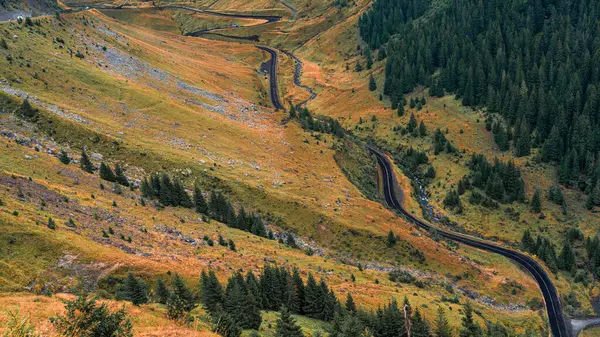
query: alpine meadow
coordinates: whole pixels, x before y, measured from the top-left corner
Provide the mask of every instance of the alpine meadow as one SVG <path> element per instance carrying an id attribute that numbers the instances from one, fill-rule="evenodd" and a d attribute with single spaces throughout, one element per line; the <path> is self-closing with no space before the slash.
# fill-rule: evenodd
<path id="1" fill-rule="evenodd" d="M 81 0 L 0 0 L 0 336 L 7 337 L 532 337 L 600 337 L 600 2 L 589 0 Z"/>

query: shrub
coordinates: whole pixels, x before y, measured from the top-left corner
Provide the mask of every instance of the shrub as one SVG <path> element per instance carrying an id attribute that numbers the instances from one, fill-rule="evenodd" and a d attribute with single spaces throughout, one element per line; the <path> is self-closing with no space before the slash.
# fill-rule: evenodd
<path id="1" fill-rule="evenodd" d="M 35 332 L 35 327 L 30 321 L 29 317 L 24 315 L 22 316 L 17 308 L 17 311 L 13 312 L 9 311 L 7 312 L 8 318 L 5 328 L 4 337 L 36 337 L 41 336 Z"/>
<path id="2" fill-rule="evenodd" d="M 97 305 L 95 298 L 90 298 L 85 294 L 71 301 L 69 300 L 65 301 L 65 308 L 67 312 L 64 316 L 60 315 L 50 318 L 50 320 L 60 335 L 67 337 L 91 337 L 100 336 L 123 337 L 133 337 L 132 322 L 128 319 L 124 308 L 112 312 L 105 304 Z"/>
<path id="3" fill-rule="evenodd" d="M 390 272 L 389 273 L 388 278 L 389 276 L 390 281 L 394 282 L 407 283 L 412 283 L 416 280 L 414 276 L 412 276 L 409 272 L 402 270 L 394 270 Z"/>

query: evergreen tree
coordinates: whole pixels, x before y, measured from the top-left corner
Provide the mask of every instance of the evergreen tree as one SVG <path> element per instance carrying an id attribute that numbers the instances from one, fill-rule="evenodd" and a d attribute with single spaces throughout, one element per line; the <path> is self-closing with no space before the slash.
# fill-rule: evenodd
<path id="1" fill-rule="evenodd" d="M 423 121 L 421 121 L 419 125 L 419 135 L 420 137 L 424 137 L 427 133 L 426 131 L 426 127 Z"/>
<path id="2" fill-rule="evenodd" d="M 50 217 L 49 216 L 48 221 L 47 227 L 50 229 L 55 230 L 56 228 L 56 224 L 54 220 Z"/>
<path id="3" fill-rule="evenodd" d="M 445 314 L 445 312 L 443 308 L 442 307 L 438 307 L 437 316 L 435 322 L 434 335 L 437 337 L 451 337 L 453 336 L 452 329 Z"/>
<path id="4" fill-rule="evenodd" d="M 398 117 L 402 117 L 404 115 L 405 111 L 404 105 L 400 104 L 399 103 L 397 110 L 397 115 Z"/>
<path id="5" fill-rule="evenodd" d="M 533 196 L 531 202 L 531 208 L 533 212 L 540 213 L 542 209 L 541 193 L 539 189 L 537 188 L 536 188 Z"/>
<path id="6" fill-rule="evenodd" d="M 112 170 L 108 165 L 103 162 L 102 162 L 100 166 L 100 172 L 99 170 L 100 178 L 102 179 L 111 182 L 115 182 L 116 180 L 115 174 L 114 174 Z"/>
<path id="7" fill-rule="evenodd" d="M 115 168 L 115 181 L 121 185 L 128 187 L 130 184 L 128 179 L 125 174 L 123 169 L 122 168 L 119 163 L 116 163 Z"/>
<path id="8" fill-rule="evenodd" d="M 154 289 L 155 298 L 158 303 L 162 304 L 166 304 L 170 296 L 170 291 L 167 286 L 163 279 L 159 277 L 156 282 Z"/>
<path id="9" fill-rule="evenodd" d="M 242 329 L 259 329 L 262 319 L 257 300 L 248 289 L 241 273 L 237 272 L 229 279 L 226 290 L 223 308 Z"/>
<path id="10" fill-rule="evenodd" d="M 391 229 L 388 233 L 386 241 L 386 244 L 388 248 L 392 248 L 397 243 L 397 239 L 395 234 Z"/>
<path id="11" fill-rule="evenodd" d="M 377 89 L 377 85 L 375 80 L 373 76 L 374 75 L 370 75 L 369 80 L 369 90 L 371 91 L 375 91 Z"/>
<path id="12" fill-rule="evenodd" d="M 353 299 L 350 293 L 348 293 L 347 296 L 345 305 L 346 311 L 352 314 L 356 314 L 357 309 Z"/>
<path id="13" fill-rule="evenodd" d="M 200 299 L 203 306 L 207 311 L 212 313 L 217 311 L 217 308 L 223 303 L 224 299 L 224 295 L 222 286 L 218 280 L 213 270 L 211 270 L 207 273 L 202 270 L 200 285 Z"/>
<path id="14" fill-rule="evenodd" d="M 59 154 L 59 159 L 62 163 L 66 165 L 70 163 L 71 161 L 71 160 L 68 154 L 65 149 L 61 149 L 60 153 Z"/>
<path id="15" fill-rule="evenodd" d="M 301 328 L 298 326 L 286 307 L 282 307 L 280 312 L 280 316 L 276 323 L 276 330 L 275 337 L 304 337 Z"/>
<path id="16" fill-rule="evenodd" d="M 304 311 L 306 315 L 313 318 L 317 318 L 321 317 L 323 310 L 323 302 L 325 294 L 323 294 L 312 274 L 313 273 L 309 273 L 307 281 L 305 288 L 305 302 Z"/>
<path id="17" fill-rule="evenodd" d="M 18 111 L 19 115 L 25 118 L 31 119 L 35 120 L 37 116 L 38 112 L 38 110 L 34 108 L 33 107 L 30 103 L 27 97 L 22 103 L 19 108 Z"/>
<path id="18" fill-rule="evenodd" d="M 360 61 L 357 61 L 355 68 L 356 73 L 357 72 L 361 72 L 363 69 L 362 65 L 361 65 Z"/>
<path id="19" fill-rule="evenodd" d="M 430 337 L 430 331 L 431 329 L 429 324 L 425 318 L 421 314 L 418 307 L 411 318 L 411 322 L 412 326 L 411 331 L 411 337 Z"/>
<path id="20" fill-rule="evenodd" d="M 290 309 L 293 313 L 298 314 L 304 314 L 305 298 L 305 288 L 304 283 L 300 275 L 298 268 L 294 267 L 292 278 L 293 286 L 291 297 L 292 296 L 290 305 Z"/>
<path id="21" fill-rule="evenodd" d="M 576 258 L 573 249 L 569 240 L 565 240 L 563 247 L 558 260 L 559 268 L 568 271 L 573 271 L 576 267 Z"/>
<path id="22" fill-rule="evenodd" d="M 517 157 L 528 156 L 530 153 L 531 147 L 530 132 L 525 118 L 522 118 L 517 134 L 518 136 L 515 143 L 515 154 Z"/>
<path id="23" fill-rule="evenodd" d="M 200 188 L 197 184 L 194 187 L 193 196 L 194 204 L 196 212 L 203 214 L 207 214 L 208 212 L 208 206 Z"/>
<path id="24" fill-rule="evenodd" d="M 239 337 L 242 333 L 242 329 L 239 325 L 230 314 L 222 310 L 218 310 L 216 313 L 211 314 L 213 326 L 213 332 L 214 332 L 224 337 Z"/>
<path id="25" fill-rule="evenodd" d="M 128 273 L 128 275 L 124 282 L 117 290 L 117 299 L 130 301 L 137 306 L 148 302 L 148 291 L 146 283 L 142 279 L 135 277 L 132 273 Z"/>
<path id="26" fill-rule="evenodd" d="M 187 286 L 184 280 L 177 274 L 175 274 L 172 283 L 172 289 L 171 294 L 167 302 L 168 316 L 173 319 L 180 319 L 186 316 L 185 315 L 196 307 L 196 299 L 193 293 Z"/>
<path id="27" fill-rule="evenodd" d="M 407 128 L 408 132 L 411 133 L 415 130 L 417 126 L 417 122 L 416 118 L 412 112 L 410 118 Z M 412 101 L 412 98 L 411 99 Z"/>
<path id="28" fill-rule="evenodd" d="M 80 161 L 80 165 L 81 169 L 85 171 L 85 172 L 92 173 L 94 172 L 94 166 L 90 160 L 85 150 L 86 149 L 82 149 L 81 157 Z"/>
<path id="29" fill-rule="evenodd" d="M 481 328 L 477 322 L 475 322 L 473 315 L 473 309 L 470 302 L 467 302 L 464 308 L 464 315 L 462 318 L 462 322 L 460 331 L 459 336 L 462 337 L 483 337 L 483 332 Z"/>

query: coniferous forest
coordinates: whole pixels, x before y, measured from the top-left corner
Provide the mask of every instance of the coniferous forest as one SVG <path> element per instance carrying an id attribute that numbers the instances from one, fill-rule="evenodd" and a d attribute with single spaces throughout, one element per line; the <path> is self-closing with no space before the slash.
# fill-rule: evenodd
<path id="1" fill-rule="evenodd" d="M 592 193 L 600 178 L 599 152 L 600 148 L 600 133 L 592 131 L 600 126 L 600 105 L 598 91 L 600 84 L 600 28 L 596 22 L 600 12 L 600 2 L 591 0 L 570 1 L 566 0 L 492 0 L 488 1 L 456 0 L 443 4 L 430 1 L 400 0 L 379 0 L 360 19 L 359 24 L 361 37 L 370 48 L 387 57 L 383 92 L 395 102 L 403 102 L 402 95 L 421 85 L 455 94 L 467 106 L 483 108 L 498 115 L 508 130 L 500 130 L 511 135 L 512 150 L 516 156 L 530 155 L 532 148 L 539 148 L 540 160 L 558 164 L 561 184 Z M 497 139 L 502 150 L 508 149 L 507 139 L 501 135 Z"/>

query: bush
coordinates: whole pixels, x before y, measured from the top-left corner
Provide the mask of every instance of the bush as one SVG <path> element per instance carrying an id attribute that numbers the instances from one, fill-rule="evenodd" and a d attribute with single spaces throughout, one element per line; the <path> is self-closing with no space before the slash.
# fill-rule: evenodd
<path id="1" fill-rule="evenodd" d="M 389 276 L 390 281 L 394 282 L 407 283 L 412 283 L 416 281 L 415 277 L 410 274 L 409 272 L 402 270 L 394 270 L 390 272 L 389 273 L 388 278 Z"/>
<path id="2" fill-rule="evenodd" d="M 18 308 L 16 312 L 7 311 L 8 319 L 5 328 L 4 337 L 36 337 L 41 336 L 35 332 L 35 327 L 30 321 L 29 317 L 21 315 Z"/>
<path id="3" fill-rule="evenodd" d="M 64 316 L 60 315 L 50 318 L 51 322 L 60 335 L 68 337 L 91 337 L 100 336 L 123 337 L 133 337 L 132 324 L 128 318 L 124 308 L 112 312 L 105 304 L 97 305 L 95 298 L 89 298 L 85 294 L 71 301 L 69 300 L 65 301 L 65 308 L 67 311 Z"/>

